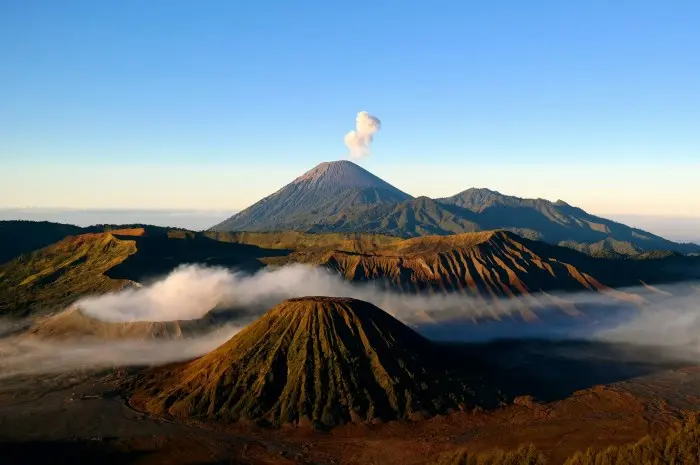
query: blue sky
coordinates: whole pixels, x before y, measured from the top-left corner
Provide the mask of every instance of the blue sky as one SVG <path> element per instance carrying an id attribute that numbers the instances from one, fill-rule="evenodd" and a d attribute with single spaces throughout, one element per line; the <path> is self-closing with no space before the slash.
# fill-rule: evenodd
<path id="1" fill-rule="evenodd" d="M 366 110 L 383 120 L 370 157 L 361 161 L 366 168 L 413 195 L 447 196 L 470 187 L 489 187 L 509 194 L 566 200 L 599 214 L 613 213 L 700 216 L 700 31 L 700 2 L 694 1 L 459 1 L 214 1 L 6 0 L 0 3 L 0 207 L 155 208 L 240 209 L 267 195 L 320 162 L 347 157 L 342 137 L 353 128 L 356 112 Z"/>

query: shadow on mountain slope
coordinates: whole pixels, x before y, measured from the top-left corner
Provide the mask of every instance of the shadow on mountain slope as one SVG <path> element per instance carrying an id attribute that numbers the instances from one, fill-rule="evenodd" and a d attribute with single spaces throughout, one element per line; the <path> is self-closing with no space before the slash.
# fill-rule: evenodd
<path id="1" fill-rule="evenodd" d="M 446 343 L 442 346 L 456 357 L 462 357 L 468 361 L 473 370 L 480 372 L 493 385 L 499 386 L 505 394 L 511 398 L 524 395 L 530 395 L 539 400 L 548 402 L 565 399 L 575 392 L 599 385 L 615 383 L 674 369 L 694 365 L 689 361 L 678 358 L 656 347 L 582 340 L 552 340 L 538 339 L 524 340 L 513 339 L 482 343 Z"/>
<path id="2" fill-rule="evenodd" d="M 253 245 L 222 242 L 194 233 L 183 233 L 177 236 L 172 234 L 156 234 L 140 236 L 125 237 L 115 233 L 114 235 L 119 239 L 135 241 L 137 251 L 121 263 L 104 273 L 112 279 L 130 279 L 138 282 L 144 279 L 165 274 L 182 264 L 192 263 L 205 264 L 210 266 L 234 267 L 249 272 L 256 272 L 265 265 L 257 259 L 268 257 L 275 257 L 288 255 L 292 251 L 281 249 L 267 249 Z"/>
<path id="3" fill-rule="evenodd" d="M 18 256 L 52 244 L 70 235 L 82 234 L 88 232 L 93 232 L 93 228 L 83 228 L 67 224 L 62 224 L 45 221 L 40 222 L 30 221 L 14 220 L 12 221 L 0 221 L 0 264 L 7 262 Z"/>

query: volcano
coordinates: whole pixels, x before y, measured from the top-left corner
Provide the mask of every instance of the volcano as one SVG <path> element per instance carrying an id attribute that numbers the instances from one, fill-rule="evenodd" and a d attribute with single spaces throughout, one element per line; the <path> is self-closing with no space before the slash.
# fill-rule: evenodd
<path id="1" fill-rule="evenodd" d="M 422 418 L 451 409 L 463 409 L 480 404 L 484 396 L 477 394 L 478 379 L 451 365 L 443 350 L 372 304 L 350 298 L 304 297 L 283 302 L 214 351 L 190 363 L 172 368 L 155 369 L 139 381 L 139 388 L 131 403 L 153 413 L 182 418 L 208 419 L 218 421 L 254 420 L 274 425 L 297 424 L 330 427 L 348 422 Z"/>
<path id="2" fill-rule="evenodd" d="M 412 199 L 412 197 L 352 162 L 345 160 L 321 163 L 278 191 L 210 229 L 214 231 L 268 231 L 289 229 L 294 230 L 307 229 L 351 207 L 390 204 Z"/>
<path id="3" fill-rule="evenodd" d="M 433 199 L 426 197 L 413 198 L 348 160 L 320 164 L 278 191 L 210 229 L 215 232 L 241 232 L 300 231 L 314 233 L 366 233 L 396 236 L 404 238 L 431 235 L 445 235 L 492 230 L 508 230 L 526 238 L 568 247 L 593 256 L 609 258 L 642 257 L 648 252 L 665 251 L 687 254 L 700 252 L 700 246 L 693 244 L 679 244 L 645 231 L 590 214 L 561 200 L 554 202 L 543 199 L 527 199 L 506 195 L 487 189 L 470 188 L 451 197 Z"/>

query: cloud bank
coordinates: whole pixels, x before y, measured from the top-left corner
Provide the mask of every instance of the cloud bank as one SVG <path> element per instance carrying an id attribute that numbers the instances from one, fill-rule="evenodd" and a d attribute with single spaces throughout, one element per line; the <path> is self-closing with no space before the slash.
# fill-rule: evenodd
<path id="1" fill-rule="evenodd" d="M 461 319 L 498 318 L 518 312 L 526 308 L 558 308 L 556 297 L 544 294 L 514 299 L 487 300 L 460 294 L 402 294 L 386 288 L 381 281 L 360 283 L 352 283 L 327 269 L 300 264 L 295 264 L 277 268 L 267 268 L 253 274 L 217 267 L 206 267 L 198 265 L 182 265 L 163 278 L 149 285 L 116 293 L 82 299 L 75 304 L 86 314 L 104 321 L 117 322 L 189 320 L 200 318 L 215 308 L 242 308 L 255 313 L 261 313 L 288 298 L 311 296 L 351 297 L 370 302 L 390 313 L 407 324 L 414 324 L 433 319 L 444 319 L 458 315 Z M 567 295 L 567 302 L 594 303 L 609 303 L 609 298 L 591 292 Z"/>
<path id="2" fill-rule="evenodd" d="M 436 339 L 480 340 L 498 337 L 579 337 L 603 339 L 609 341 L 655 345 L 697 346 L 700 353 L 700 291 L 697 284 L 689 283 L 663 287 L 673 296 L 661 294 L 642 286 L 624 291 L 642 296 L 647 304 L 640 308 L 599 293 L 585 291 L 573 293 L 537 294 L 511 299 L 486 299 L 459 294 L 403 294 L 386 288 L 382 282 L 351 283 L 327 269 L 298 264 L 272 269 L 265 269 L 253 274 L 221 268 L 192 265 L 181 266 L 162 279 L 140 288 L 81 300 L 76 304 L 84 313 L 101 320 L 114 322 L 187 320 L 201 318 L 215 308 L 243 308 L 248 316 L 256 316 L 289 298 L 318 295 L 355 298 L 370 302 L 426 335 Z M 524 324 L 521 314 L 531 310 L 541 319 Z"/>
<path id="3" fill-rule="evenodd" d="M 489 300 L 457 294 L 429 295 L 401 294 L 387 289 L 380 283 L 352 284 L 326 269 L 297 264 L 275 269 L 266 269 L 254 274 L 196 265 L 181 266 L 162 279 L 140 288 L 81 300 L 76 304 L 85 313 L 99 319 L 113 322 L 136 321 L 163 321 L 200 318 L 213 309 L 227 307 L 245 309 L 246 318 L 232 322 L 218 331 L 192 339 L 106 342 L 47 342 L 12 336 L 0 338 L 0 377 L 16 375 L 133 365 L 155 365 L 190 359 L 210 351 L 230 338 L 252 317 L 262 313 L 287 298 L 317 295 L 352 297 L 371 302 L 430 338 L 440 340 L 483 341 L 505 337 L 528 337 L 562 339 L 582 339 L 658 347 L 668 356 L 697 360 L 700 356 L 700 288 L 691 283 L 664 287 L 673 297 L 642 287 L 625 290 L 643 295 L 648 303 L 643 307 L 632 306 L 595 292 L 582 292 L 552 295 L 540 294 L 513 299 Z M 519 313 L 525 309 L 533 310 L 540 319 L 525 324 Z M 14 333 L 8 325 L 4 331 L 0 323 L 0 334 Z M 579 315 L 571 316 L 571 305 L 581 311 Z M 566 299 L 567 307 L 562 307 L 560 299 Z"/>
<path id="4" fill-rule="evenodd" d="M 700 359 L 700 292 L 696 292 L 681 296 L 674 296 L 660 301 L 641 312 L 630 322 L 611 328 L 600 331 L 595 338 L 604 341 L 653 346 L 669 351 L 672 355 L 685 358 Z"/>
<path id="5" fill-rule="evenodd" d="M 125 366 L 155 366 L 175 362 L 189 360 L 209 352 L 224 343 L 236 334 L 241 328 L 233 326 L 227 326 L 197 338 L 177 340 L 135 340 L 113 341 L 67 342 L 46 341 L 17 337 L 0 339 L 0 379 L 16 376 L 66 372 L 80 370 L 92 370 Z"/>

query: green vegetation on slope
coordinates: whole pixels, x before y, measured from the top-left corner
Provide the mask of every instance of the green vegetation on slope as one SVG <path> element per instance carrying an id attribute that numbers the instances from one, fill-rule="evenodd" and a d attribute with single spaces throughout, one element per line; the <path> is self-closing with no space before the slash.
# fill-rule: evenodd
<path id="1" fill-rule="evenodd" d="M 259 259 L 288 254 L 286 250 L 264 249 L 254 245 L 216 241 L 199 233 L 150 227 L 146 228 L 116 229 L 103 233 L 92 233 L 68 237 L 54 244 L 17 258 L 0 266 L 0 316 L 34 316 L 64 308 L 83 296 L 90 294 L 102 294 L 120 289 L 130 282 L 161 276 L 170 272 L 179 265 L 193 263 L 215 266 L 234 267 L 254 272 L 265 265 Z"/>
<path id="2" fill-rule="evenodd" d="M 206 418 L 220 421 L 257 420 L 277 425 L 288 423 L 305 423 L 323 427 L 354 421 L 420 418 L 450 409 L 464 409 L 484 401 L 487 395 L 493 403 L 496 395 L 476 391 L 476 380 L 449 366 L 437 347 L 377 307 L 354 299 L 319 297 L 307 297 L 287 301 L 275 307 L 219 348 L 188 364 L 172 369 L 153 370 L 141 382 L 141 394 L 134 397 L 134 404 L 142 403 L 149 412 L 179 417 Z"/>
<path id="3" fill-rule="evenodd" d="M 129 281 L 111 279 L 104 274 L 137 251 L 134 242 L 120 240 L 108 233 L 94 234 L 90 233 L 74 237 L 70 236 L 53 245 L 19 257 L 10 262 L 0 266 L 0 315 L 20 316 L 65 308 L 82 295 L 96 293 L 103 293 L 120 289 L 126 285 Z"/>
<path id="4" fill-rule="evenodd" d="M 429 235 L 441 235 L 490 230 L 507 230 L 526 238 L 569 247 L 594 256 L 633 256 L 644 251 L 665 250 L 687 253 L 697 251 L 700 247 L 688 244 L 678 244 L 647 232 L 591 215 L 582 210 L 563 203 L 554 203 L 540 199 L 522 199 L 502 195 L 496 192 L 476 189 L 463 192 L 466 197 L 478 196 L 481 191 L 489 192 L 482 204 L 475 200 L 464 203 L 452 198 L 434 200 L 422 197 L 398 203 L 355 207 L 331 216 L 308 227 L 301 223 L 293 228 L 313 232 L 364 232 L 409 237 Z"/>
<path id="5" fill-rule="evenodd" d="M 219 241 L 254 245 L 262 248 L 294 251 L 314 249 L 324 249 L 341 250 L 349 252 L 368 252 L 400 242 L 404 239 L 398 237 L 375 234 L 349 233 L 334 233 L 318 234 L 295 231 L 253 232 L 220 232 L 209 231 L 202 233 L 207 237 Z"/>

